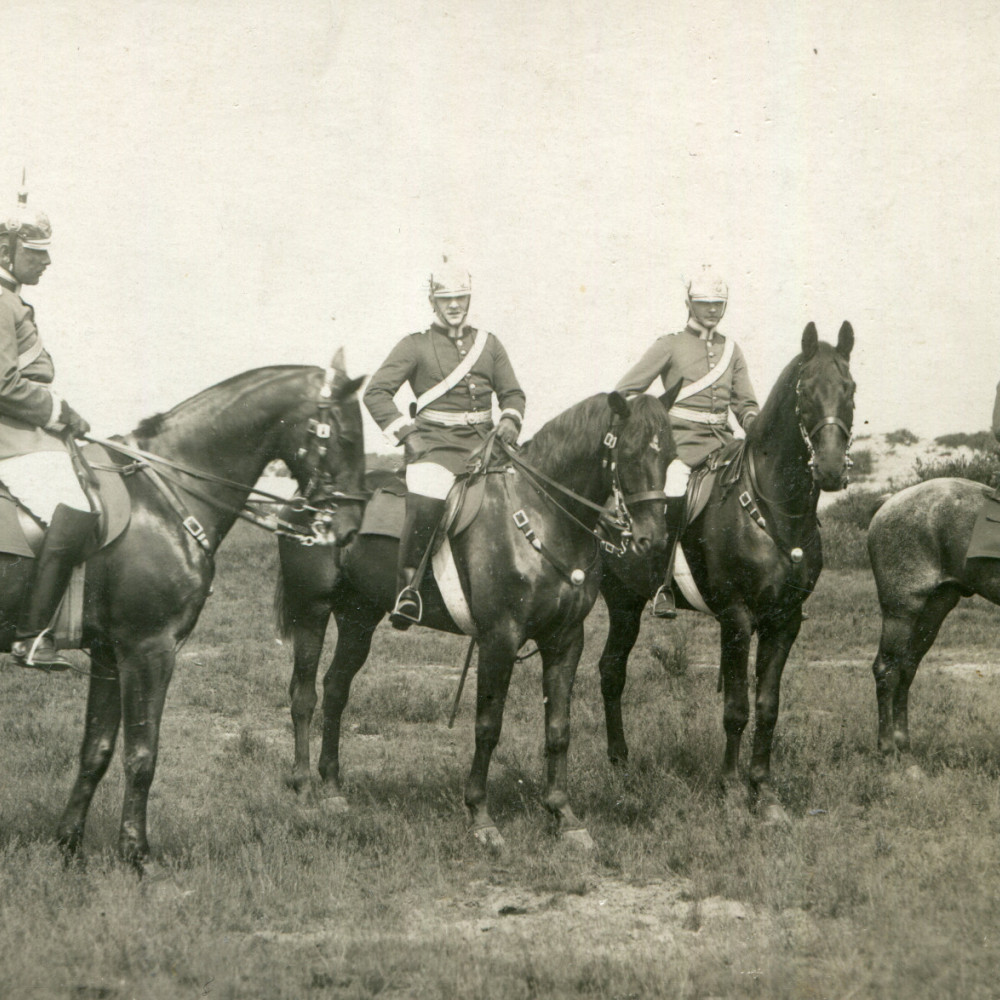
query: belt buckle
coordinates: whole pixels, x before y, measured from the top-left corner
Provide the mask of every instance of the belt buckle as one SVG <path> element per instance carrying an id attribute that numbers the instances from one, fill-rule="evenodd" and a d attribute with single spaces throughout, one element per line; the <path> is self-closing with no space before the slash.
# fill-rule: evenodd
<path id="1" fill-rule="evenodd" d="M 523 509 L 519 509 L 513 513 L 512 517 L 516 526 L 520 529 L 523 529 L 528 524 L 529 520 L 527 515 Z"/>

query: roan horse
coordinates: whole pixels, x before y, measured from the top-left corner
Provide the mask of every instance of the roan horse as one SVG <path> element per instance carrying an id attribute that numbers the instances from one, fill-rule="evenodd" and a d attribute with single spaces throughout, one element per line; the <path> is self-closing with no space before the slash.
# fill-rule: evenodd
<path id="1" fill-rule="evenodd" d="M 583 643 L 583 622 L 597 597 L 601 573 L 600 548 L 593 532 L 603 502 L 614 493 L 632 531 L 630 546 L 642 555 L 666 544 L 662 489 L 666 467 L 674 453 L 667 411 L 658 400 L 644 396 L 627 404 L 617 393 L 587 398 L 547 423 L 513 460 L 512 468 L 487 473 L 482 507 L 470 525 L 450 542 L 479 643 L 474 757 L 463 795 L 478 842 L 495 849 L 504 843 L 487 808 L 487 772 L 500 735 L 505 700 L 517 652 L 528 639 L 534 639 L 541 653 L 545 707 L 546 807 L 556 817 L 561 837 L 585 848 L 593 846 L 588 833 L 569 805 L 567 780 L 571 693 Z M 293 636 L 295 655 L 290 691 L 295 737 L 294 785 L 301 788 L 309 781 L 309 727 L 316 701 L 315 680 L 325 630 L 332 611 L 338 630 L 335 654 L 324 681 L 321 793 L 332 808 L 347 809 L 341 786 L 339 752 L 341 720 L 353 678 L 367 659 L 374 630 L 392 604 L 395 593 L 397 540 L 361 534 L 343 553 L 340 570 L 330 554 L 280 542 L 281 568 L 276 604 L 284 633 Z M 440 630 L 458 632 L 429 573 L 424 580 L 424 624 Z"/>
<path id="2" fill-rule="evenodd" d="M 855 386 L 847 366 L 854 341 L 853 329 L 846 321 L 841 327 L 836 348 L 819 341 L 814 323 L 804 329 L 800 354 L 786 366 L 746 438 L 739 481 L 727 488 L 716 477 L 707 506 L 682 532 L 682 546 L 697 588 L 721 625 L 720 687 L 724 690 L 725 753 L 722 768 L 723 787 L 736 786 L 741 737 L 749 718 L 747 669 L 752 634 L 757 633 L 755 729 L 749 777 L 751 801 L 768 821 L 784 821 L 785 814 L 771 785 L 770 762 L 773 734 L 778 715 L 780 682 L 785 662 L 801 627 L 803 602 L 812 591 L 823 566 L 817 515 L 818 490 L 838 490 L 846 486 Z M 628 657 L 638 636 L 642 610 L 664 575 L 663 562 L 607 555 L 602 589 L 609 611 L 609 631 L 599 664 L 611 763 L 623 765 L 628 757 L 621 707 Z M 691 607 L 679 594 L 680 607 Z"/>
<path id="3" fill-rule="evenodd" d="M 268 462 L 281 458 L 300 482 L 322 482 L 327 494 L 340 491 L 358 500 L 364 472 L 363 428 L 356 392 L 362 380 L 345 377 L 339 352 L 325 378 L 322 368 L 293 366 L 261 368 L 235 376 L 144 422 L 130 436 L 115 440 L 133 451 L 151 452 L 177 467 L 160 467 L 161 486 L 142 472 L 125 477 L 133 511 L 126 532 L 86 563 L 83 648 L 89 648 L 91 663 L 85 727 L 77 777 L 58 829 L 58 838 L 69 856 L 80 850 L 88 807 L 113 755 L 118 729 L 122 727 L 125 787 L 118 846 L 121 858 L 139 868 L 148 854 L 146 810 L 157 759 L 161 715 L 178 648 L 192 630 L 209 593 L 214 571 L 213 554 L 234 522 Z M 11 623 L 29 568 L 27 561 L 0 555 L 2 618 Z M 349 502 L 332 511 L 332 534 L 347 542 L 360 524 L 360 502 Z M 315 441 L 318 413 L 331 431 Z"/>
<path id="4" fill-rule="evenodd" d="M 908 693 L 919 664 L 937 637 L 941 624 L 960 599 L 977 594 L 1000 605 L 1000 562 L 991 558 L 965 559 L 977 515 L 989 488 L 982 484 L 959 478 L 936 478 L 911 486 L 890 497 L 873 517 L 868 529 L 868 550 L 876 582 L 882 617 L 881 637 L 873 666 L 878 708 L 878 745 L 884 753 L 909 751 Z"/>

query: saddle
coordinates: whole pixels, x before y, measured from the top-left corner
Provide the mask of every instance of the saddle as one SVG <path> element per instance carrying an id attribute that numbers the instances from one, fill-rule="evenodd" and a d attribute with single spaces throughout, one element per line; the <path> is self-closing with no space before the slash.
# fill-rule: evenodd
<path id="1" fill-rule="evenodd" d="M 710 454 L 693 469 L 688 485 L 686 516 L 686 523 L 691 524 L 707 505 L 715 482 L 719 478 L 722 490 L 726 491 L 738 483 L 742 475 L 745 455 L 745 439 L 740 438 L 733 440 Z"/>
<path id="2" fill-rule="evenodd" d="M 128 525 L 131 517 L 131 501 L 120 472 L 106 450 L 98 444 L 88 444 L 81 450 L 93 469 L 98 481 L 98 494 L 102 503 L 101 519 L 99 525 L 100 542 L 93 550 L 87 553 L 88 557 L 120 536 Z M 27 558 L 35 558 L 39 550 L 45 531 L 37 518 L 18 502 L 4 486 L 0 483 L 0 552 Z"/>
<path id="3" fill-rule="evenodd" d="M 1000 558 L 1000 494 L 1000 490 L 985 495 L 974 525 L 965 559 L 978 558 Z"/>

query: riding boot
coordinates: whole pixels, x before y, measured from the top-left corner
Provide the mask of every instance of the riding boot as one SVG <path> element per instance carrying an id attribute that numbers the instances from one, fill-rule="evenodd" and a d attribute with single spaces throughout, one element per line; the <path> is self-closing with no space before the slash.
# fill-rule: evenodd
<path id="1" fill-rule="evenodd" d="M 677 613 L 672 584 L 677 546 L 683 529 L 686 510 L 686 496 L 667 497 L 666 508 L 666 528 L 668 536 L 668 560 L 663 582 L 653 596 L 651 613 L 653 617 L 673 620 L 677 617 Z"/>
<path id="2" fill-rule="evenodd" d="M 429 556 L 428 551 L 443 511 L 445 501 L 409 492 L 406 499 L 406 508 L 403 532 L 400 542 L 398 572 L 398 596 L 390 618 L 391 625 L 401 631 L 422 620 L 422 602 L 419 589 Z"/>
<path id="3" fill-rule="evenodd" d="M 60 504 L 56 508 L 35 562 L 33 580 L 21 613 L 11 651 L 15 665 L 50 671 L 63 671 L 73 665 L 57 651 L 50 629 L 75 567 L 80 560 L 99 520 L 98 513 L 82 511 Z"/>

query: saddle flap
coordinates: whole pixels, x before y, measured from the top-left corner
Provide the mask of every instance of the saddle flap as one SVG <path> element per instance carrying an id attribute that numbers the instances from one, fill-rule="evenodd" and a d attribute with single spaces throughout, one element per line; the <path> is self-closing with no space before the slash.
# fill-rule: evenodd
<path id="1" fill-rule="evenodd" d="M 993 494 L 988 494 L 984 498 L 975 522 L 966 554 L 966 558 L 1000 558 L 1000 498 Z"/>
<path id="2" fill-rule="evenodd" d="M 727 490 L 740 480 L 742 474 L 745 451 L 745 439 L 740 438 L 731 441 L 711 454 L 693 470 L 688 486 L 686 523 L 692 523 L 707 505 L 717 478 L 723 490 Z"/>
<path id="3" fill-rule="evenodd" d="M 101 524 L 102 532 L 100 547 L 104 547 L 121 535 L 129 524 L 131 513 L 131 500 L 121 474 L 103 447 L 96 444 L 88 444 L 82 451 L 94 469 L 98 482 L 98 492 L 104 508 Z M 5 488 L 0 485 L 0 552 L 34 559 L 43 536 L 42 529 L 32 515 L 19 505 Z"/>

